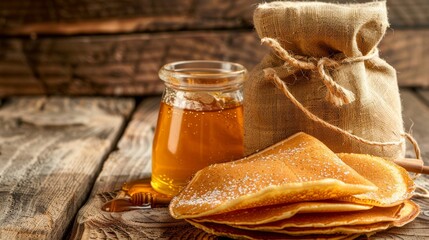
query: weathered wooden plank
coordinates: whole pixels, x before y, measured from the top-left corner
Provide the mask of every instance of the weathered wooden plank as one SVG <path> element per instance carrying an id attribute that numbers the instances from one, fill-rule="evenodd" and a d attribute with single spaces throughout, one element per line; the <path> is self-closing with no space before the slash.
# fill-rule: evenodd
<path id="1" fill-rule="evenodd" d="M 85 0 L 59 1 L 53 2 L 46 0 L 36 1 L 23 0 L 19 1 L 0 1 L 0 33 L 12 35 L 59 34 L 108 33 L 184 30 L 208 29 L 243 28 L 252 28 L 252 16 L 254 8 L 263 0 L 177 0 L 151 0 L 103 1 L 99 0 L 95 1 Z M 388 4 L 390 23 L 395 27 L 429 27 L 429 3 L 425 0 L 388 0 Z M 328 2 L 338 2 L 348 3 L 350 0 L 324 0 Z M 352 2 L 367 2 L 367 0 L 356 0 Z"/>
<path id="2" fill-rule="evenodd" d="M 416 30 L 388 30 L 385 37 L 380 44 L 380 53 L 383 58 L 397 70 L 399 85 L 404 86 L 429 87 L 429 68 L 426 67 L 429 65 L 429 28 Z"/>
<path id="3" fill-rule="evenodd" d="M 77 215 L 72 234 L 71 239 L 104 239 L 109 238 L 146 239 L 215 239 L 215 237 L 194 228 L 183 221 L 172 219 L 166 208 L 159 208 L 147 210 L 132 211 L 119 213 L 108 213 L 101 210 L 102 205 L 115 197 L 116 193 L 111 191 L 114 189 L 119 189 L 124 182 L 144 178 L 150 177 L 151 165 L 151 150 L 153 133 L 157 117 L 160 99 L 157 97 L 146 99 L 137 109 L 125 132 L 118 145 L 118 149 L 110 155 L 106 161 L 100 174 L 96 181 L 89 200 L 81 209 Z"/>
<path id="4" fill-rule="evenodd" d="M 93 190 L 92 197 L 80 211 L 75 222 L 73 239 L 108 238 L 127 238 L 136 239 L 140 238 L 155 239 L 217 239 L 217 238 L 192 227 L 184 222 L 171 219 L 166 208 L 161 208 L 149 210 L 138 210 L 120 213 L 106 213 L 101 210 L 101 206 L 116 195 L 112 190 L 119 189 L 123 182 L 149 176 L 150 146 L 153 132 L 145 129 L 153 129 L 156 117 L 158 99 L 150 99 L 139 107 L 124 136 L 119 145 L 119 150 L 112 154 L 106 162 Z M 428 159 L 429 155 L 428 136 L 429 108 L 424 105 L 411 91 L 404 89 L 402 93 L 404 105 L 404 116 L 407 128 L 412 124 L 408 119 L 412 118 L 415 124 L 413 134 L 421 144 L 424 158 Z M 423 212 L 416 221 L 402 228 L 396 228 L 376 235 L 370 239 L 422 239 L 429 237 L 429 232 L 427 232 L 429 216 L 429 199 L 414 199 L 422 206 Z M 429 188 L 429 178 L 422 177 L 418 180 L 419 184 Z M 144 126 L 142 131 L 135 131 L 133 126 Z M 407 155 L 412 156 L 411 147 Z M 141 155 L 141 159 L 136 158 L 135 155 Z M 139 164 L 133 164 L 133 161 L 139 161 Z M 129 157 L 134 155 L 134 159 Z"/>
<path id="5" fill-rule="evenodd" d="M 158 79 L 158 71 L 163 64 L 177 60 L 208 59 L 225 60 L 239 62 L 250 68 L 258 62 L 266 52 L 266 48 L 260 46 L 259 40 L 252 31 L 237 32 L 221 31 L 219 32 L 195 32 L 152 34 L 94 37 L 46 38 L 35 40 L 13 39 L 0 39 L 0 44 L 4 50 L 0 56 L 0 96 L 8 96 L 16 94 L 76 94 L 138 95 L 149 93 L 161 93 L 163 84 Z"/>
<path id="6" fill-rule="evenodd" d="M 419 89 L 417 90 L 419 94 L 419 96 L 420 96 L 424 99 L 426 104 L 429 106 L 429 89 Z"/>
<path id="7" fill-rule="evenodd" d="M 117 36 L 87 37 L 41 38 L 36 40 L 15 39 L 0 39 L 0 46 L 3 50 L 0 56 L 0 96 L 9 96 L 19 94 L 63 94 L 80 95 L 84 94 L 125 95 L 137 95 L 153 93 L 160 93 L 162 89 L 162 82 L 158 80 L 158 70 L 165 63 L 179 60 L 206 59 L 226 60 L 238 62 L 250 69 L 260 61 L 268 49 L 260 45 L 259 38 L 251 31 L 220 31 L 214 32 L 202 31 L 200 32 L 190 32 L 128 35 Z M 429 68 L 424 67 L 429 64 L 429 30 L 398 30 L 388 32 L 380 46 L 381 55 L 398 70 L 399 84 L 403 86 L 429 86 Z"/>
<path id="8" fill-rule="evenodd" d="M 232 1 L 226 1 L 212 0 L 208 1 L 198 0 L 159 0 L 97 1 L 78 0 L 68 1 L 62 1 L 52 4 L 47 1 L 32 1 L 12 2 L 8 3 L 4 2 L 0 3 L 0 19 L 4 19 L 0 24 L 0 32 L 4 34 L 61 34 L 104 33 L 180 30 L 201 29 L 249 27 L 251 16 L 242 12 L 252 13 L 256 0 L 248 1 L 244 0 Z"/>
<path id="9" fill-rule="evenodd" d="M 401 95 L 403 106 L 403 117 L 406 131 L 411 133 L 414 137 L 419 143 L 421 150 L 423 159 L 428 166 L 429 164 L 429 106 L 423 102 L 421 98 L 412 90 L 402 89 L 401 91 Z M 407 155 L 410 157 L 415 157 L 414 151 L 413 151 L 411 146 L 408 146 L 407 151 Z"/>
<path id="10" fill-rule="evenodd" d="M 0 109 L 0 239 L 61 239 L 66 229 L 72 222 L 73 218 L 87 196 L 106 156 L 114 146 L 124 124 L 134 106 L 134 101 L 129 99 L 77 98 L 53 97 L 36 97 L 32 98 L 14 98 L 7 100 Z"/>
<path id="11" fill-rule="evenodd" d="M 102 239 L 109 238 L 146 239 L 171 239 L 172 236 L 178 239 L 210 239 L 209 235 L 193 228 L 185 222 L 172 219 L 169 214 L 167 208 L 160 208 L 147 210 L 116 213 L 109 213 L 101 211 L 101 206 L 106 202 L 112 199 L 116 194 L 112 190 L 120 188 L 124 182 L 150 177 L 151 167 L 151 152 L 153 133 L 156 122 L 160 99 L 157 97 L 146 99 L 137 109 L 125 132 L 118 145 L 118 149 L 112 153 L 106 161 L 100 174 L 96 181 L 89 200 L 81 209 L 77 215 L 72 234 L 72 239 Z"/>
<path id="12" fill-rule="evenodd" d="M 120 189 L 123 183 L 131 180 L 150 177 L 151 169 L 151 155 L 153 135 L 158 115 L 160 100 L 158 96 L 144 100 L 138 107 L 127 127 L 125 132 L 119 142 L 115 151 L 110 154 L 108 160 L 104 163 L 103 168 L 94 185 L 92 190 L 91 197 L 99 193 L 111 191 L 113 189 Z"/>
<path id="13" fill-rule="evenodd" d="M 410 0 L 406 1 L 398 0 L 387 0 L 388 12 L 389 20 L 392 26 L 404 28 L 409 27 L 409 28 L 416 27 L 429 27 L 429 2 L 425 0 Z"/>

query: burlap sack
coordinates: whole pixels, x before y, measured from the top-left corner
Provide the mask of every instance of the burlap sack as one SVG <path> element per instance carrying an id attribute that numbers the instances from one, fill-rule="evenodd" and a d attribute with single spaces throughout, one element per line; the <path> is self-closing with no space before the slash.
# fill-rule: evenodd
<path id="1" fill-rule="evenodd" d="M 386 6 L 384 2 L 345 5 L 316 2 L 274 2 L 259 5 L 254 14 L 254 24 L 262 43 L 273 49 L 250 74 L 245 86 L 245 145 L 247 154 L 260 150 L 300 131 L 313 135 L 322 141 L 335 152 L 365 153 L 383 157 L 398 158 L 404 157 L 405 147 L 403 124 L 400 99 L 395 70 L 383 60 L 379 58 L 377 47 L 388 26 Z"/>

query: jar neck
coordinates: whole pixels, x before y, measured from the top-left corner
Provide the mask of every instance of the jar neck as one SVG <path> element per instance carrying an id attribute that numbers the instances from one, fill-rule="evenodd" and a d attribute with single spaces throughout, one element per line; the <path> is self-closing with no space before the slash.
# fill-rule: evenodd
<path id="1" fill-rule="evenodd" d="M 199 111 L 215 111 L 219 110 L 232 108 L 237 107 L 242 105 L 243 101 L 243 95 L 242 88 L 240 87 L 225 89 L 221 91 L 201 91 L 177 88 L 166 85 L 166 87 L 162 97 L 162 102 L 170 106 L 178 108 Z"/>

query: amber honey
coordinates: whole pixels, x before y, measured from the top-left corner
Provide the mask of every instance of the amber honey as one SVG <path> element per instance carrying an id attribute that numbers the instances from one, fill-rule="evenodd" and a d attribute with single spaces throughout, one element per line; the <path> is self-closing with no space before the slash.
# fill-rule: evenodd
<path id="1" fill-rule="evenodd" d="M 195 172 L 211 164 L 229 161 L 243 157 L 244 152 L 243 141 L 243 109 L 242 105 L 232 101 L 231 104 L 225 104 L 226 107 L 218 108 L 211 106 L 211 110 L 199 110 L 174 107 L 162 101 L 159 114 L 156 133 L 154 139 L 152 162 L 152 176 L 151 185 L 155 190 L 165 194 L 174 195 L 178 193 L 183 186 L 185 186 Z"/>

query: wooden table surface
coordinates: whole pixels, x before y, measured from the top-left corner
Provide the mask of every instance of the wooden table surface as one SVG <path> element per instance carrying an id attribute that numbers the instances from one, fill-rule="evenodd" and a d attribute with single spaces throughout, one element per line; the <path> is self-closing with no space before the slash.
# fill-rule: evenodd
<path id="1" fill-rule="evenodd" d="M 15 97 L 0 100 L 0 239 L 196 239 L 217 239 L 197 229 L 182 221 L 172 219 L 165 208 L 114 213 L 103 212 L 100 208 L 105 202 L 113 198 L 124 182 L 142 178 L 149 178 L 151 169 L 151 146 L 160 98 L 154 97 L 140 99 L 124 98 L 80 97 L 71 98 L 62 97 Z M 401 89 L 405 126 L 408 131 L 412 125 L 412 134 L 419 141 L 423 156 L 429 166 L 429 90 Z M 429 239 L 429 199 L 413 198 L 423 208 L 420 216 L 413 222 L 401 228 L 395 228 L 375 235 L 370 239 Z M 429 189 L 429 177 L 421 176 L 416 183 Z M 407 154 L 412 157 L 412 151 L 408 150 Z"/>

